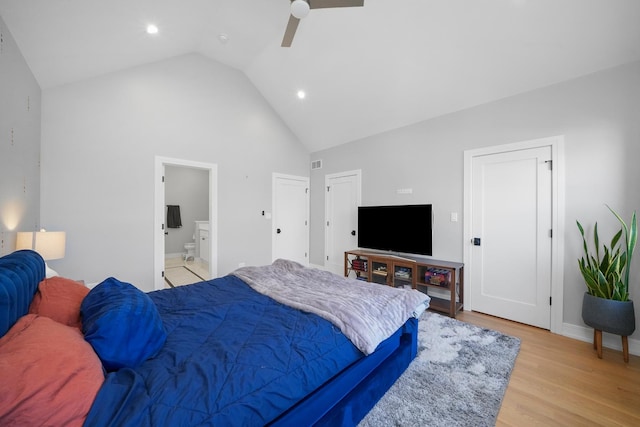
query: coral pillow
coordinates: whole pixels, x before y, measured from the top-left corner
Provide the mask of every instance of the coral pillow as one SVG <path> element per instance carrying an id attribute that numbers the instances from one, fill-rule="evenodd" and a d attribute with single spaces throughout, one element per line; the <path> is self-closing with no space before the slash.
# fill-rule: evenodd
<path id="1" fill-rule="evenodd" d="M 38 425 L 81 426 L 104 379 L 103 370 L 99 359 L 78 329 L 60 324 L 49 318 L 28 314 L 19 319 L 0 341 L 0 425 Z"/>
<path id="2" fill-rule="evenodd" d="M 156 306 L 149 296 L 130 284 L 121 282 L 112 277 L 102 282 L 90 291 L 81 304 L 82 328 L 85 338 L 93 347 L 108 371 L 112 371 L 125 367 L 135 367 L 157 354 L 164 344 L 166 337 L 166 332 Z"/>
<path id="3" fill-rule="evenodd" d="M 29 313 L 48 317 L 60 323 L 70 326 L 81 328 L 80 308 L 81 302 L 89 292 L 89 289 L 80 283 L 63 277 L 56 276 L 41 281 L 29 309 Z"/>

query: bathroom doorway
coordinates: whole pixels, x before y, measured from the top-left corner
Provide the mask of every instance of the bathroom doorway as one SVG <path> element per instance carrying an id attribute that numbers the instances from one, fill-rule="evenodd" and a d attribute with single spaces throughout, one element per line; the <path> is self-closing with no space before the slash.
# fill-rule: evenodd
<path id="1" fill-rule="evenodd" d="M 155 174 L 155 223 L 154 244 L 155 248 L 154 265 L 154 284 L 156 290 L 171 286 L 192 283 L 217 276 L 217 165 L 180 159 L 156 157 Z M 167 205 L 173 205 L 172 221 L 167 221 Z M 179 219 L 178 225 L 174 222 L 176 211 Z"/>
<path id="2" fill-rule="evenodd" d="M 207 169 L 170 165 L 165 165 L 165 171 L 164 175 L 166 215 L 164 234 L 165 238 L 165 257 L 164 278 L 168 286 L 173 287 L 210 279 L 209 268 L 209 220 L 209 173 Z"/>

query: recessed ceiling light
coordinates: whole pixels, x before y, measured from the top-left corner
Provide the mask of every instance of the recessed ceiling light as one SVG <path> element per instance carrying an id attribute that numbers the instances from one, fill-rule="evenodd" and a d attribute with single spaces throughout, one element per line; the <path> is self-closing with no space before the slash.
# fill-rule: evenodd
<path id="1" fill-rule="evenodd" d="M 153 24 L 149 24 L 146 29 L 147 33 L 150 34 L 157 34 L 159 30 L 157 26 Z"/>
<path id="2" fill-rule="evenodd" d="M 306 97 L 306 93 L 302 90 L 299 90 L 297 93 L 297 97 L 300 99 L 304 99 Z"/>

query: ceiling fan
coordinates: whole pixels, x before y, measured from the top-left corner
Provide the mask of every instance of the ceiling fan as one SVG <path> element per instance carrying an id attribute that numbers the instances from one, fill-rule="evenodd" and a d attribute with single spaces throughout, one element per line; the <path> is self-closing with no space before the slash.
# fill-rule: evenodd
<path id="1" fill-rule="evenodd" d="M 281 46 L 284 47 L 290 47 L 291 45 L 300 20 L 309 14 L 310 9 L 332 8 L 343 7 L 360 7 L 364 5 L 364 0 L 291 0 L 291 13 L 285 32 Z"/>

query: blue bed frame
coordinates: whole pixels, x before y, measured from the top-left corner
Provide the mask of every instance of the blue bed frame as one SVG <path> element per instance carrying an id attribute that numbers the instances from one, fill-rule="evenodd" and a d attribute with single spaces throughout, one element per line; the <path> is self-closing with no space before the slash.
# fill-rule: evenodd
<path id="1" fill-rule="evenodd" d="M 302 426 L 307 425 L 330 426 L 354 426 L 364 417 L 409 365 L 417 353 L 417 339 L 418 323 L 417 319 L 410 319 L 394 334 L 382 343 L 374 353 L 357 361 L 310 394 L 269 424 L 273 426 Z M 38 283 L 45 277 L 45 263 L 37 253 L 24 249 L 0 258 L 0 336 L 4 335 L 17 320 L 28 312 L 30 303 L 37 289 Z"/>
<path id="2" fill-rule="evenodd" d="M 279 426 L 302 426 L 306 425 L 329 426 L 355 426 L 366 415 L 406 369 L 417 354 L 417 342 L 418 320 L 413 318 L 407 321 L 394 335 L 382 343 L 375 352 L 363 358 L 342 372 L 301 401 L 275 421 L 268 425 Z"/>

